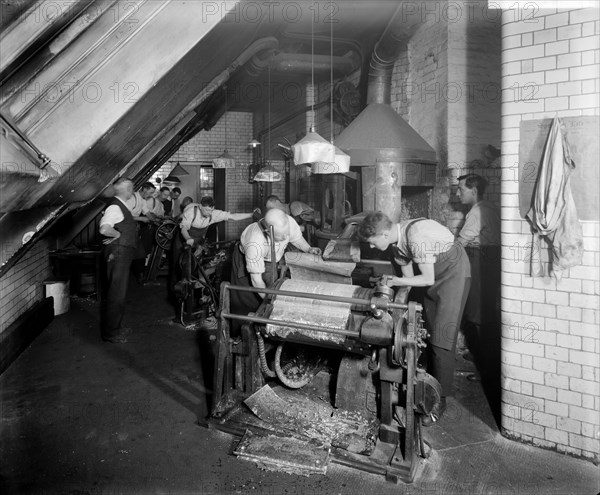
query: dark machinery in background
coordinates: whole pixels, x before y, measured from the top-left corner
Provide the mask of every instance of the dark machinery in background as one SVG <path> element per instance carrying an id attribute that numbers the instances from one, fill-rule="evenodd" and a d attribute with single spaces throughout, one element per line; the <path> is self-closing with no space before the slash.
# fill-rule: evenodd
<path id="1" fill-rule="evenodd" d="M 408 288 L 395 292 L 386 286 L 384 278 L 374 287 L 284 278 L 279 278 L 269 289 L 259 289 L 222 283 L 215 369 L 213 405 L 209 423 L 219 429 L 244 436 L 235 453 L 257 459 L 260 455 L 249 455 L 255 434 L 287 435 L 296 427 L 299 438 L 306 438 L 307 432 L 320 431 L 316 439 L 326 446 L 328 460 L 382 475 L 393 481 L 412 482 L 420 464 L 419 459 L 427 455 L 420 431 L 420 416 L 431 413 L 441 394 L 441 387 L 418 362 L 428 334 L 422 325 L 422 307 L 415 302 L 407 302 Z M 261 292 L 267 294 L 257 312 L 248 316 L 230 312 L 230 295 L 232 291 Z M 288 392 L 294 389 L 305 398 L 312 392 L 319 405 L 307 416 L 312 406 L 303 403 L 296 414 Z M 236 320 L 244 322 L 239 336 L 231 336 L 231 323 Z M 278 388 L 287 401 L 282 401 L 271 393 Z M 303 454 L 294 456 L 293 464 L 307 457 Z M 314 377 L 331 376 L 328 384 Z M 284 457 L 284 449 L 274 455 Z M 314 465 L 321 465 L 323 460 L 315 460 Z M 358 438 L 357 432 L 363 432 L 363 438 Z M 321 369 L 330 373 L 318 374 Z"/>
<path id="2" fill-rule="evenodd" d="M 177 303 L 177 320 L 184 326 L 204 321 L 209 317 L 216 314 L 219 303 L 219 295 L 216 288 L 219 286 L 223 270 L 228 260 L 228 252 L 232 241 L 216 243 L 206 243 L 196 248 L 188 246 L 184 247 L 178 261 L 183 276 L 175 285 L 174 290 Z"/>
<path id="3" fill-rule="evenodd" d="M 182 277 L 175 283 L 174 292 L 176 303 L 176 320 L 185 326 L 204 322 L 210 316 L 214 316 L 218 307 L 219 301 L 218 287 L 221 281 L 221 275 L 228 258 L 228 250 L 233 242 L 205 242 L 195 247 L 186 246 L 177 246 L 180 253 L 175 261 L 178 267 L 173 267 Z M 155 237 L 156 243 L 151 253 L 146 273 L 146 280 L 154 281 L 159 272 L 166 268 L 169 252 L 173 247 L 180 229 L 177 221 L 167 218 L 156 228 Z"/>

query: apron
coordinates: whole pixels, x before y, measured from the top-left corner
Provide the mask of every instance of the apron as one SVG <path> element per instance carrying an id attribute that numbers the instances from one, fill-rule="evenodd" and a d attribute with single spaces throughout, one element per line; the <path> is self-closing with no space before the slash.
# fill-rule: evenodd
<path id="1" fill-rule="evenodd" d="M 432 345 L 443 349 L 450 350 L 455 348 L 457 336 L 469 291 L 471 274 L 469 260 L 464 248 L 455 242 L 450 249 L 437 255 L 437 260 L 434 264 L 435 283 L 426 290 L 423 303 L 427 330 L 430 335 L 429 341 Z M 412 226 L 423 219 L 419 218 L 409 223 L 405 231 L 406 238 Z M 394 251 L 394 257 L 398 257 L 400 252 Z"/>
<path id="2" fill-rule="evenodd" d="M 191 226 L 188 231 L 188 235 L 194 240 L 194 247 L 203 242 L 205 238 L 207 230 L 210 226 L 212 217 L 209 218 L 209 223 L 206 227 L 198 228 Z M 198 210 L 197 205 L 194 208 L 194 215 L 191 224 L 193 224 L 197 216 Z"/>
<path id="3" fill-rule="evenodd" d="M 230 291 L 230 309 L 232 313 L 241 314 L 246 315 L 251 312 L 255 312 L 261 304 L 262 300 L 258 294 L 248 292 Z M 232 255 L 231 284 L 247 287 L 252 287 L 250 275 L 247 270 L 245 257 L 240 248 L 240 244 L 238 241 L 234 247 Z M 261 276 L 267 287 L 271 286 L 274 281 L 272 277 L 272 263 L 265 261 L 265 271 Z M 231 326 L 232 336 L 239 335 L 241 326 L 244 322 L 237 320 L 231 320 Z"/>
<path id="4" fill-rule="evenodd" d="M 468 257 L 463 247 L 459 244 L 455 243 L 449 250 L 438 255 L 438 260 L 434 265 L 435 283 L 427 289 L 423 304 L 427 323 L 427 329 L 430 334 L 430 341 L 432 345 L 451 351 L 455 348 L 457 336 L 470 287 L 470 267 Z"/>
<path id="5" fill-rule="evenodd" d="M 206 227 L 202 228 L 189 227 L 191 228 L 188 230 L 188 234 L 193 240 L 194 238 L 194 246 L 196 246 L 204 241 L 209 226 Z"/>

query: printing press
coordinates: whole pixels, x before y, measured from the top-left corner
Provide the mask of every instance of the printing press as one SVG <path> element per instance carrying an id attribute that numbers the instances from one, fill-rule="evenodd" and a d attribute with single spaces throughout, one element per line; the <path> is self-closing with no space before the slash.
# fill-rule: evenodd
<path id="1" fill-rule="evenodd" d="M 262 467 L 301 474 L 324 473 L 330 461 L 385 476 L 390 481 L 411 483 L 417 476 L 429 449 L 421 434 L 420 418 L 431 413 L 441 394 L 441 387 L 419 362 L 428 334 L 423 325 L 421 304 L 408 300 L 409 287 L 394 291 L 385 284 L 385 270 L 391 268 L 388 262 L 347 264 L 324 261 L 318 257 L 297 253 L 286 253 L 287 268 L 279 272 L 276 282 L 267 289 L 237 286 L 224 282 L 221 286 L 212 410 L 209 425 L 243 438 L 234 451 L 237 456 L 255 461 Z M 266 294 L 260 308 L 249 316 L 233 314 L 230 309 L 231 291 L 245 291 Z M 239 335 L 232 335 L 233 322 L 243 322 Z"/>

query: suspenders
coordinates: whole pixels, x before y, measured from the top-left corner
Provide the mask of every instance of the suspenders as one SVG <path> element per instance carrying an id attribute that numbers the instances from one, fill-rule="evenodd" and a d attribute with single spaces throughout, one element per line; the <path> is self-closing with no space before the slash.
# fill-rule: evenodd
<path id="1" fill-rule="evenodd" d="M 405 229 L 406 245 L 410 256 L 414 258 L 414 254 L 410 243 L 408 237 L 408 235 L 412 227 L 417 223 L 423 220 L 427 219 L 423 217 L 419 217 L 421 218 L 414 219 L 409 222 Z M 395 245 L 392 247 L 397 251 L 399 251 L 398 247 Z"/>

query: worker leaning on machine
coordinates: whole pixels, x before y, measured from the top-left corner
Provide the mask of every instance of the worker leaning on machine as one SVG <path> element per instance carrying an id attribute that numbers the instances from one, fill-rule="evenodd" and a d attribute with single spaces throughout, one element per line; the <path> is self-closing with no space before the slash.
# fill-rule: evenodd
<path id="1" fill-rule="evenodd" d="M 463 246 L 454 242 L 454 236 L 447 228 L 433 220 L 423 218 L 408 220 L 395 224 L 382 212 L 368 214 L 358 228 L 358 235 L 376 249 L 384 251 L 391 245 L 395 260 L 401 267 L 402 277 L 386 277 L 385 283 L 389 286 L 427 287 L 423 303 L 426 320 L 426 327 L 430 335 L 428 350 L 428 372 L 439 381 L 442 388 L 442 400 L 432 415 L 424 418 L 423 425 L 428 426 L 440 418 L 446 406 L 446 397 L 452 395 L 455 361 L 455 349 L 458 331 L 469 290 L 471 275 L 469 261 Z M 414 263 L 421 273 L 415 276 Z"/>
<path id="2" fill-rule="evenodd" d="M 274 282 L 272 278 L 272 263 L 278 263 L 282 258 L 287 247 L 291 244 L 303 252 L 317 255 L 321 255 L 321 250 L 315 247 L 311 247 L 303 237 L 300 228 L 295 220 L 280 209 L 270 209 L 265 214 L 264 218 L 248 226 L 243 232 L 239 242 L 233 250 L 232 261 L 231 284 L 236 285 L 260 288 L 266 288 Z M 231 311 L 240 314 L 247 314 L 258 309 L 262 298 L 258 294 L 238 291 L 231 291 Z M 272 244 L 274 244 L 276 260 L 271 259 Z M 271 240 L 270 229 L 272 225 L 274 238 Z"/>
<path id="3" fill-rule="evenodd" d="M 182 214 L 180 226 L 183 239 L 186 244 L 190 246 L 196 246 L 204 240 L 208 227 L 212 224 L 230 220 L 239 221 L 252 218 L 253 213 L 232 213 L 225 211 L 214 209 L 215 202 L 212 197 L 206 196 L 201 199 L 199 204 L 195 203 L 191 203 L 186 206 Z"/>

